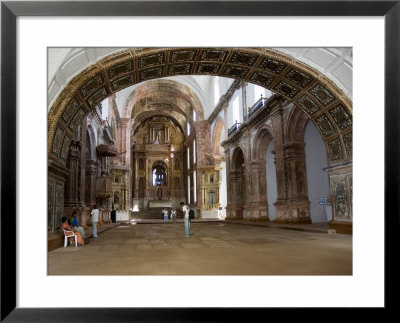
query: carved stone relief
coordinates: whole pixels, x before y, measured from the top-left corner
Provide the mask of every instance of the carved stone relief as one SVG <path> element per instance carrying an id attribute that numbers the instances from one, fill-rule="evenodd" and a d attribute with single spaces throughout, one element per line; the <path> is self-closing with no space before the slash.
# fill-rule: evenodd
<path id="1" fill-rule="evenodd" d="M 318 84 L 310 90 L 310 94 L 311 92 L 319 102 L 324 106 L 326 106 L 336 98 L 324 87 L 320 84 Z"/>
<path id="2" fill-rule="evenodd" d="M 331 160 L 333 161 L 343 159 L 343 152 L 340 140 L 338 137 L 337 139 L 333 140 L 328 143 L 328 147 L 330 155 Z"/>

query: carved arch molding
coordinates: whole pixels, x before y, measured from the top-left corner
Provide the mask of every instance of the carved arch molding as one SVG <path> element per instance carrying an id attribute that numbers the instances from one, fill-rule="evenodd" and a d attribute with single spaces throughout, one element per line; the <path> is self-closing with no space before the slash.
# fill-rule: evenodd
<path id="1" fill-rule="evenodd" d="M 317 126 L 327 147 L 330 163 L 335 164 L 351 160 L 352 156 L 352 103 L 336 85 L 324 75 L 303 63 L 299 62 L 288 56 L 270 49 L 244 48 L 134 48 L 109 55 L 83 70 L 69 82 L 54 102 L 48 114 L 48 149 L 49 157 L 65 165 L 69 147 L 75 129 L 85 115 L 104 99 L 125 88 L 144 81 L 170 76 L 185 75 L 208 75 L 235 78 L 267 88 L 285 97 L 302 109 Z"/>

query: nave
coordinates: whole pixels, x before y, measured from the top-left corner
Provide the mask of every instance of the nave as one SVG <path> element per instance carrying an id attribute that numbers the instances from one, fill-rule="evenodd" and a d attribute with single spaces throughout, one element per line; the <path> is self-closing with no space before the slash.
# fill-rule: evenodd
<path id="1" fill-rule="evenodd" d="M 98 235 L 97 239 L 88 239 L 90 243 L 82 247 L 59 248 L 48 253 L 48 275 L 55 275 L 256 275 L 352 275 L 352 235 L 342 234 L 328 235 L 326 225 L 302 225 L 303 229 L 294 230 L 276 226 L 250 225 L 221 221 L 195 222 L 191 224 L 191 238 L 184 237 L 184 227 L 181 219 L 175 224 L 170 222 L 166 224 L 152 220 L 141 224 L 130 222 L 116 224 Z"/>

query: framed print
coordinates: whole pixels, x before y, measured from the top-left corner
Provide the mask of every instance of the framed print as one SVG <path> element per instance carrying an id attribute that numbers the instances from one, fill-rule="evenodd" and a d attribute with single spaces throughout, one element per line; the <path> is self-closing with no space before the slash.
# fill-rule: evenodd
<path id="1" fill-rule="evenodd" d="M 399 26 L 400 5 L 398 1 L 132 1 L 56 2 L 3 1 L 1 7 L 1 320 L 6 322 L 37 321 L 65 322 L 186 321 L 235 321 L 238 315 L 265 315 L 267 310 L 310 308 L 374 307 L 390 310 L 395 306 L 389 291 L 398 281 L 392 255 L 398 253 L 394 238 L 399 235 L 398 190 Z M 328 241 L 339 245 L 341 240 L 333 234 L 353 230 L 350 272 L 308 273 L 287 278 L 277 274 L 233 277 L 219 273 L 209 277 L 178 273 L 171 277 L 130 275 L 121 270 L 113 277 L 108 277 L 106 264 L 96 277 L 88 269 L 83 276 L 61 268 L 73 259 L 74 247 L 68 247 L 56 270 L 43 246 L 68 244 L 70 239 L 58 229 L 68 219 L 60 216 L 78 210 L 74 201 L 83 200 L 91 207 L 79 207 L 79 219 L 90 228 L 75 235 L 78 243 L 85 233 L 96 239 L 95 208 L 115 210 L 117 221 L 128 221 L 135 208 L 157 206 L 161 208 L 176 195 L 175 208 L 184 200 L 196 211 L 194 217 L 223 213 L 219 191 L 221 155 L 228 171 L 226 200 L 235 202 L 233 207 L 226 207 L 228 219 L 241 220 L 270 220 L 263 198 L 271 189 L 268 183 L 269 158 L 274 161 L 284 184 L 277 189 L 278 200 L 264 201 L 275 205 L 274 216 L 278 225 L 304 224 L 311 222 L 310 207 L 302 198 L 307 195 L 305 125 L 310 118 L 314 123 L 330 162 L 324 169 L 332 193 L 317 192 L 314 199 L 324 223 L 331 217 Z M 225 85 L 223 99 L 214 92 L 208 99 L 198 94 L 200 85 L 213 76 L 226 76 L 236 80 Z M 119 103 L 116 93 L 145 81 L 149 83 L 127 93 L 126 97 L 138 99 L 132 105 Z M 274 134 L 275 147 L 269 146 L 272 124 L 289 130 L 282 130 L 281 148 Z M 115 221 L 112 214 L 101 211 L 99 232 Z M 197 74 L 204 78 L 197 83 L 175 82 L 180 76 Z M 174 94 L 174 100 L 160 99 L 147 93 L 168 91 Z M 113 163 L 114 158 L 125 158 L 123 146 L 130 144 L 127 165 Z M 146 232 L 133 243 L 155 234 L 171 226 L 167 216 L 164 228 Z M 129 138 L 118 135 L 124 122 L 132 128 Z M 325 70 L 317 74 L 311 58 L 325 65 Z M 43 229 L 34 230 L 46 222 L 46 235 L 54 237 L 43 242 Z M 64 294 L 72 285 L 77 290 L 74 299 Z M 115 113 L 106 115 L 100 103 L 109 98 L 107 110 Z M 263 128 L 260 122 L 268 113 L 274 116 Z M 309 53 L 310 60 L 304 63 L 295 55 Z M 206 115 L 198 106 L 217 106 Z M 164 111 L 156 116 L 150 114 L 155 105 Z M 187 236 L 189 223 L 183 211 L 182 218 Z M 96 111 L 82 128 L 83 116 Z M 140 121 L 141 127 L 134 127 L 126 117 Z M 353 216 L 353 153 L 354 157 L 354 223 Z M 288 127 L 284 118 L 303 129 Z M 207 245 L 211 237 L 203 236 L 202 245 Z M 84 166 L 75 163 L 80 157 L 86 160 Z M 328 299 L 330 290 L 337 294 L 334 300 Z M 120 231 L 129 236 L 129 230 L 120 225 Z M 183 123 L 182 116 L 190 116 L 191 122 Z M 241 93 L 236 102 L 233 93 L 239 89 Z M 289 102 L 287 112 L 283 113 L 283 102 Z M 311 56 L 320 49 L 327 55 Z M 250 208 L 251 202 L 258 205 L 257 212 Z M 117 103 L 125 112 L 120 118 Z M 246 99 L 256 101 L 247 108 Z M 221 248 L 230 242 L 220 241 Z M 335 82 L 347 78 L 349 82 Z"/>

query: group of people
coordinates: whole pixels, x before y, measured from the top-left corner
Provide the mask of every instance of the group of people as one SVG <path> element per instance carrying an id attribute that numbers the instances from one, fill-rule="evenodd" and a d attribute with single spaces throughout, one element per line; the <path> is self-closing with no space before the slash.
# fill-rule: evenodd
<path id="1" fill-rule="evenodd" d="M 189 237 L 190 235 L 190 226 L 189 207 L 183 202 L 180 203 L 182 210 L 184 214 L 185 236 L 185 237 Z M 162 212 L 163 214 L 164 221 L 165 223 L 168 222 L 168 211 L 165 207 Z M 176 209 L 172 208 L 171 211 L 171 218 L 173 221 L 173 223 L 176 223 Z"/>
<path id="2" fill-rule="evenodd" d="M 65 236 L 71 236 L 70 240 L 70 244 L 74 244 L 74 240 L 73 236 L 76 235 L 78 245 L 82 246 L 86 243 L 84 242 L 85 236 L 85 232 L 83 227 L 79 225 L 76 211 L 73 212 L 70 218 L 62 217 L 62 221 L 61 226 L 67 231 Z M 189 207 L 183 202 L 180 203 L 184 215 L 185 237 L 190 237 L 190 228 Z M 92 236 L 93 238 L 97 238 L 97 228 L 99 216 L 99 211 L 95 203 L 91 212 L 91 219 L 93 231 Z M 176 209 L 172 207 L 170 216 L 174 223 L 176 223 Z M 168 222 L 168 211 L 165 207 L 163 210 L 164 222 Z M 111 213 L 111 219 L 114 224 L 115 222 L 115 209 Z"/>
<path id="3" fill-rule="evenodd" d="M 82 246 L 86 243 L 84 242 L 85 236 L 85 232 L 83 227 L 79 225 L 76 211 L 73 211 L 72 215 L 68 218 L 66 217 L 62 217 L 61 224 L 62 228 L 67 231 L 64 235 L 72 237 L 69 240 L 70 244 L 74 244 L 74 240 L 73 236 L 76 235 L 77 239 L 77 245 Z M 99 211 L 95 203 L 91 212 L 91 217 L 93 230 L 92 237 L 97 239 L 97 227 L 99 216 Z"/>
<path id="4" fill-rule="evenodd" d="M 70 244 L 73 244 L 74 242 L 73 236 L 76 235 L 77 239 L 77 244 L 82 247 L 85 243 L 84 244 L 85 235 L 84 228 L 80 226 L 79 227 L 78 220 L 76 214 L 78 212 L 74 211 L 73 212 L 70 218 L 64 217 L 62 217 L 61 224 L 62 228 L 67 231 L 65 234 L 67 236 L 72 236 L 69 240 Z"/>
<path id="5" fill-rule="evenodd" d="M 176 211 L 177 213 L 176 209 L 173 208 L 171 209 L 171 213 L 170 217 L 173 221 L 173 223 L 176 223 Z M 168 222 L 168 211 L 165 207 L 162 211 L 163 216 L 164 220 L 164 222 Z"/>

